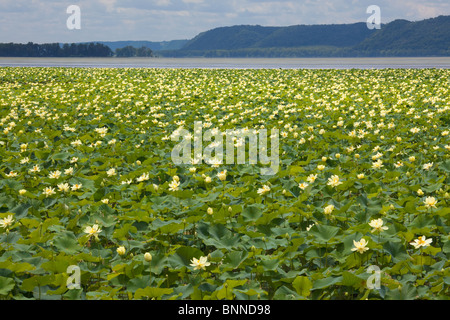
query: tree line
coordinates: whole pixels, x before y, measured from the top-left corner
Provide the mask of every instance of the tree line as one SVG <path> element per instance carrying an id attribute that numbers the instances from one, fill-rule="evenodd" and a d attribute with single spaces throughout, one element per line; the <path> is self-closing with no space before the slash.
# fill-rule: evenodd
<path id="1" fill-rule="evenodd" d="M 115 56 L 120 57 L 152 57 L 153 53 L 152 50 L 146 47 L 136 48 L 129 46 L 123 48 L 119 48 L 113 51 L 106 45 L 99 43 L 81 43 L 63 44 L 55 43 L 39 44 L 28 42 L 27 44 L 9 43 L 0 43 L 0 57 L 111 57 Z"/>

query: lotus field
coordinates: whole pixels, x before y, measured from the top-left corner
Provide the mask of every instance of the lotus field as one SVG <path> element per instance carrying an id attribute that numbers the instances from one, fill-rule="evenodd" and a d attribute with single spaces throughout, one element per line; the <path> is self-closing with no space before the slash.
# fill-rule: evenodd
<path id="1" fill-rule="evenodd" d="M 203 300 L 448 299 L 450 295 L 450 198 L 449 194 L 450 150 L 450 94 L 449 89 L 450 69 L 319 70 L 145 69 L 18 68 L 0 67 L 0 299 L 172 300 Z M 252 141 L 232 138 L 232 146 L 245 145 L 246 163 L 231 162 L 217 156 L 213 162 L 204 162 L 207 146 L 217 147 L 221 142 L 205 138 L 206 132 L 220 132 L 224 145 L 228 130 L 257 134 L 266 129 L 268 146 L 259 149 L 278 160 L 272 174 L 262 174 L 268 163 L 249 161 Z M 183 140 L 192 142 L 192 162 L 175 163 L 172 153 Z M 201 133 L 202 149 L 194 148 L 199 139 L 187 139 Z"/>

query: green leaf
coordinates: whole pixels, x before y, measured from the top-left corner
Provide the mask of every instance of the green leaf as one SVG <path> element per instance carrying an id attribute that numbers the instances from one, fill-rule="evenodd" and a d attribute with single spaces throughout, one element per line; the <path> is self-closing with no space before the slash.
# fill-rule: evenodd
<path id="1" fill-rule="evenodd" d="M 68 254 L 74 254 L 80 251 L 81 251 L 82 248 L 81 248 L 75 235 L 71 232 L 66 231 L 56 236 L 54 240 L 53 241 L 54 246 L 59 250 Z"/>
<path id="2" fill-rule="evenodd" d="M 242 217 L 243 217 L 245 222 L 251 221 L 255 221 L 262 216 L 262 210 L 260 205 L 256 204 L 252 205 L 250 205 L 244 208 L 242 213 Z"/>
<path id="3" fill-rule="evenodd" d="M 383 246 L 383 249 L 389 253 L 392 257 L 394 262 L 399 262 L 409 258 L 409 256 L 401 242 L 394 242 L 388 241 L 390 242 L 386 242 Z"/>
<path id="4" fill-rule="evenodd" d="M 178 248 L 174 254 L 168 258 L 170 264 L 173 268 L 177 268 L 186 267 L 193 268 L 190 266 L 192 258 L 196 258 L 198 259 L 202 256 L 204 256 L 203 252 L 197 248 L 193 247 L 189 247 L 185 246 L 186 247 L 182 247 Z"/>
<path id="5" fill-rule="evenodd" d="M 6 295 L 14 288 L 15 284 L 14 280 L 13 279 L 0 276 L 0 295 Z"/>
<path id="6" fill-rule="evenodd" d="M 329 277 L 321 279 L 314 281 L 312 290 L 313 289 L 314 290 L 326 288 L 339 282 L 342 281 L 342 276 L 337 276 L 339 277 Z"/>
<path id="7" fill-rule="evenodd" d="M 136 299 L 141 299 L 146 297 L 151 299 L 152 298 L 160 299 L 163 297 L 162 296 L 171 294 L 174 290 L 171 288 L 161 288 L 147 287 L 143 289 L 141 288 L 136 290 L 134 297 Z"/>
<path id="8" fill-rule="evenodd" d="M 313 284 L 309 279 L 308 277 L 304 276 L 298 276 L 293 282 L 292 284 L 294 288 L 299 295 L 304 297 L 308 297 L 310 295 Z"/>
<path id="9" fill-rule="evenodd" d="M 276 300 L 298 300 L 302 298 L 298 293 L 294 291 L 283 285 L 284 286 L 279 287 L 274 294 L 273 299 Z"/>
<path id="10" fill-rule="evenodd" d="M 340 230 L 340 228 L 332 226 L 324 225 L 320 225 L 316 224 L 310 229 L 309 233 L 315 236 L 316 240 L 321 243 L 325 243 L 330 242 L 330 240 L 338 234 Z"/>

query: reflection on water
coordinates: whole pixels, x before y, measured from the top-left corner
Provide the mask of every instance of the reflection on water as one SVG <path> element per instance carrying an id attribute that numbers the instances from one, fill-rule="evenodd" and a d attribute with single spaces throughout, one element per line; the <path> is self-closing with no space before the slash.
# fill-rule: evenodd
<path id="1" fill-rule="evenodd" d="M 198 68 L 221 69 L 276 69 L 280 68 L 285 69 L 348 69 L 355 68 L 359 69 L 406 68 L 443 68 L 448 69 L 450 66 L 450 57 L 390 58 L 8 58 L 0 57 L 0 67 L 10 66 L 13 67 L 72 67 L 95 68 Z"/>

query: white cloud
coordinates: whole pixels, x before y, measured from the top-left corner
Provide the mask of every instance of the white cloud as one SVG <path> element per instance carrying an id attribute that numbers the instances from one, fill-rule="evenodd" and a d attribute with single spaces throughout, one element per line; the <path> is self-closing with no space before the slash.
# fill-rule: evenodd
<path id="1" fill-rule="evenodd" d="M 450 15 L 450 2 L 446 0 L 398 0 L 394 1 L 386 0 L 309 0 L 298 1 L 290 0 L 154 0 L 71 0 L 62 2 L 58 0 L 0 0 L 0 42 L 64 42 L 118 40 L 151 40 L 156 41 L 191 38 L 199 33 L 216 27 L 243 24 L 270 26 L 281 26 L 301 24 L 319 24 L 364 22 L 367 18 L 366 7 L 375 3 L 380 6 L 383 24 L 396 19 L 420 20 L 441 15 Z M 71 4 L 77 4 L 81 7 L 82 29 L 69 33 L 66 26 L 66 8 Z"/>

